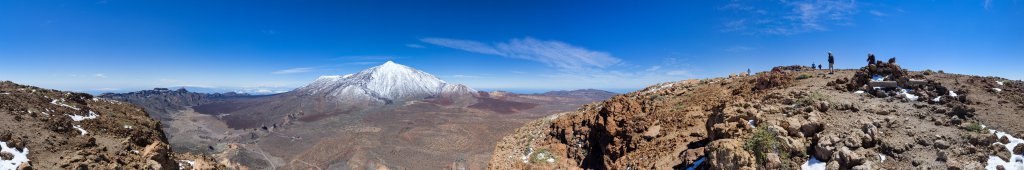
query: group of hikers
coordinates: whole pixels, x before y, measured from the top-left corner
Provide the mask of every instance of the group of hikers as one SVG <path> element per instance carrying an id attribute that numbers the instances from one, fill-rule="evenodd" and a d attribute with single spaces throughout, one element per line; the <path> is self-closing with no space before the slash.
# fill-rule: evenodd
<path id="1" fill-rule="evenodd" d="M 834 57 L 831 51 L 828 52 L 829 74 L 834 74 Z M 822 69 L 822 65 L 816 65 L 816 64 L 812 62 L 811 68 L 813 69 L 815 68 L 819 69 Z M 873 58 L 873 55 L 872 56 Z"/>

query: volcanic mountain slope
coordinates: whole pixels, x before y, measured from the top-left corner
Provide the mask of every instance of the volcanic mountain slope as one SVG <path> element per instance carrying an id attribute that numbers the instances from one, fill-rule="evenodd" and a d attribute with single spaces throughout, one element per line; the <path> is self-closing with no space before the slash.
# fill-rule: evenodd
<path id="1" fill-rule="evenodd" d="M 466 95 L 473 95 L 478 91 L 460 84 L 449 84 L 427 73 L 390 61 L 381 65 L 364 70 L 357 73 L 339 76 L 322 76 L 309 85 L 296 89 L 293 93 L 329 98 L 346 102 L 358 101 L 355 102 L 389 103 L 397 101 L 422 99 L 432 97 Z"/>
<path id="2" fill-rule="evenodd" d="M 142 109 L 126 103 L 105 99 L 95 98 L 89 94 L 65 92 L 15 84 L 9 81 L 0 82 L 0 141 L 3 147 L 0 151 L 0 169 L 192 169 L 214 169 L 223 168 L 209 157 L 173 152 L 169 147 L 163 133 L 159 128 L 160 123 L 148 117 Z"/>
<path id="3" fill-rule="evenodd" d="M 171 145 L 175 150 L 211 154 L 230 168 L 267 169 L 283 168 L 302 169 L 364 169 L 368 168 L 425 169 L 460 168 L 483 169 L 491 157 L 493 143 L 525 122 L 555 113 L 573 110 L 580 105 L 604 99 L 600 97 L 611 92 L 589 90 L 560 92 L 553 95 L 537 94 L 518 94 L 506 92 L 480 92 L 463 85 L 446 83 L 427 73 L 391 62 L 350 75 L 321 77 L 308 85 L 286 93 L 264 96 L 229 97 L 212 99 L 206 98 L 200 102 L 173 102 L 189 100 L 175 99 L 183 95 L 164 95 L 160 93 L 133 93 L 146 94 L 128 102 L 160 106 L 147 108 L 184 108 L 166 113 L 170 119 L 162 119 Z M 177 107 L 162 107 L 170 104 Z"/>
<path id="4" fill-rule="evenodd" d="M 755 169 L 1018 169 L 1024 167 L 1022 140 L 1015 138 L 1024 135 L 1024 88 L 1024 82 L 996 78 L 930 72 L 909 72 L 892 63 L 877 62 L 858 70 L 839 70 L 834 74 L 799 66 L 781 67 L 755 75 L 674 82 L 655 85 L 642 90 L 616 96 L 603 102 L 584 106 L 577 111 L 565 113 L 531 122 L 497 143 L 489 169 Z"/>

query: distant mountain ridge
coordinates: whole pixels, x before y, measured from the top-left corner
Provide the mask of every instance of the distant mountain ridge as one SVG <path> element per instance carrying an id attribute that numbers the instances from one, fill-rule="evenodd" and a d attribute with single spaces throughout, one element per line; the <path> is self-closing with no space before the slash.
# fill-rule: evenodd
<path id="1" fill-rule="evenodd" d="M 145 108 L 151 117 L 158 119 L 166 119 L 170 116 L 166 113 L 184 109 L 189 106 L 193 106 L 210 103 L 217 99 L 221 99 L 235 97 L 249 97 L 254 95 L 243 93 L 228 92 L 226 93 L 200 93 L 188 91 L 184 88 L 180 88 L 176 90 L 171 90 L 167 88 L 155 88 L 151 90 L 144 90 L 135 92 L 121 93 L 105 93 L 97 97 L 122 101 L 137 104 Z"/>
<path id="2" fill-rule="evenodd" d="M 571 90 L 567 91 L 563 90 L 557 91 L 551 91 L 543 93 L 537 94 L 537 95 L 557 97 L 581 98 L 594 99 L 607 99 L 618 94 L 611 92 L 602 90 L 594 89 L 580 89 L 578 90 Z"/>

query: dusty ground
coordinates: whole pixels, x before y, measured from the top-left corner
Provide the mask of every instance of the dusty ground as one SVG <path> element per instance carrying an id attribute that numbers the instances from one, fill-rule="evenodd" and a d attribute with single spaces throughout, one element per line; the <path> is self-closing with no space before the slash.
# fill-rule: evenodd
<path id="1" fill-rule="evenodd" d="M 148 117 L 142 109 L 129 104 L 110 100 L 94 98 L 87 94 L 65 92 L 15 84 L 8 81 L 0 82 L 0 141 L 7 143 L 11 148 L 0 151 L 0 157 L 5 161 L 12 159 L 2 156 L 16 152 L 27 153 L 27 162 L 20 162 L 20 168 L 46 169 L 215 169 L 219 166 L 209 157 L 173 152 L 159 127 L 161 123 Z M 6 169 L 8 165 L 0 165 Z"/>
<path id="2" fill-rule="evenodd" d="M 505 92 L 483 92 L 476 96 L 424 99 L 371 107 L 351 107 L 313 98 L 303 98 L 287 95 L 256 97 L 219 98 L 208 100 L 194 100 L 200 94 L 168 92 L 138 92 L 126 98 L 159 111 L 171 146 L 176 150 L 200 154 L 211 154 L 221 163 L 232 169 L 373 169 L 377 168 L 408 169 L 485 169 L 491 157 L 493 143 L 528 121 L 555 113 L 574 110 L 580 105 L 600 100 L 609 96 L 607 92 L 592 90 L 554 92 L 550 94 L 522 95 Z M 161 108 L 185 108 L 177 110 Z M 114 94 L 107 96 L 126 96 Z"/>
<path id="3" fill-rule="evenodd" d="M 582 107 L 579 111 L 534 121 L 498 141 L 489 169 L 681 169 L 796 169 L 802 166 L 816 165 L 831 169 L 983 169 L 993 157 L 1007 162 L 1013 154 L 1018 159 L 1021 152 L 1013 153 L 1001 145 L 1005 143 L 988 129 L 1002 131 L 1018 137 L 1024 135 L 1024 106 L 1022 82 L 998 78 L 927 72 L 908 72 L 906 76 L 933 81 L 911 92 L 920 96 L 918 101 L 909 101 L 894 90 L 877 91 L 856 86 L 852 89 L 846 88 L 858 70 L 840 70 L 834 75 L 822 70 L 802 70 L 798 67 L 790 67 L 777 73 L 763 72 L 757 75 L 674 82 L 655 85 L 639 91 L 620 95 L 601 103 Z M 955 98 L 948 93 L 924 94 L 945 88 L 958 94 Z M 807 164 L 813 157 L 822 164 Z M 937 102 L 932 100 L 939 94 L 943 95 Z M 866 93 L 854 93 L 863 89 Z"/>

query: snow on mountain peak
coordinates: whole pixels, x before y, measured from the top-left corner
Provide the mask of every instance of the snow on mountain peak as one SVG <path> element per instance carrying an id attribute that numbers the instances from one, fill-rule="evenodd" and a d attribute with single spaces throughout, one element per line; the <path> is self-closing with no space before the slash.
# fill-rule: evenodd
<path id="1" fill-rule="evenodd" d="M 341 76 L 322 76 L 307 86 L 297 89 L 298 92 L 305 94 L 331 96 L 346 100 L 359 99 L 380 100 L 389 101 L 454 95 L 475 94 L 476 90 L 460 84 L 449 84 L 428 73 L 403 65 L 390 61 L 383 64 L 367 69 L 354 74 L 350 74 Z"/>

